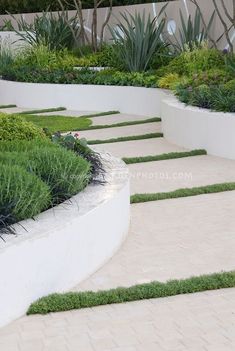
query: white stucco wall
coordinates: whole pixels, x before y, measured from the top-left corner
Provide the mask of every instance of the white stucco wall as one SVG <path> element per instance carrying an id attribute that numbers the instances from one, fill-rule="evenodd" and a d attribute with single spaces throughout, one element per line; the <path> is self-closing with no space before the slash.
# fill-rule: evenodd
<path id="1" fill-rule="evenodd" d="M 85 279 L 107 261 L 116 251 L 124 240 L 129 228 L 130 204 L 129 182 L 127 169 L 123 162 L 106 155 L 106 159 L 110 160 L 107 176 L 108 182 L 104 185 L 90 185 L 83 192 L 72 198 L 70 202 L 62 204 L 39 215 L 35 220 L 26 220 L 15 226 L 18 236 L 5 236 L 6 242 L 0 241 L 0 265 L 1 269 L 0 280 L 0 326 L 4 325 L 25 313 L 30 304 L 37 299 L 50 293 L 66 291 Z"/>
<path id="2" fill-rule="evenodd" d="M 186 106 L 177 100 L 174 96 L 164 98 L 162 102 L 161 112 L 162 124 L 162 130 L 165 138 L 169 141 L 178 145 L 183 146 L 189 149 L 195 149 L 202 148 L 207 150 L 208 154 L 219 156 L 226 158 L 235 159 L 235 113 L 229 113 L 215 112 L 196 107 Z"/>
<path id="3" fill-rule="evenodd" d="M 40 108 L 46 108 L 62 106 L 68 109 L 86 111 L 102 111 L 117 110 L 123 113 L 126 113 L 149 116 L 159 116 L 161 112 L 160 109 L 160 102 L 163 90 L 159 89 L 133 87 L 85 85 L 73 84 L 40 84 L 28 83 L 12 82 L 0 80 L 0 98 L 1 104 L 15 104 L 19 107 Z"/>

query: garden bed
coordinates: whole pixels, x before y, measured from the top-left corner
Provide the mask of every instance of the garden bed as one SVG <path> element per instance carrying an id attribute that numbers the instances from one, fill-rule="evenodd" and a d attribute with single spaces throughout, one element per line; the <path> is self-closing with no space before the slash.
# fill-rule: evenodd
<path id="1" fill-rule="evenodd" d="M 155 117 L 160 115 L 160 103 L 161 99 L 164 94 L 164 90 L 158 89 L 139 87 L 92 85 L 72 84 L 55 84 L 25 83 L 0 80 L 0 86 L 1 104 L 15 103 L 18 107 L 35 108 L 43 108 L 65 106 L 67 109 L 81 111 L 105 111 L 116 110 L 124 113 L 142 115 L 148 117 Z"/>
<path id="2" fill-rule="evenodd" d="M 4 267 L 0 279 L 0 311 L 0 325 L 4 325 L 25 313 L 29 304 L 38 298 L 53 292 L 62 292 L 72 287 L 88 277 L 109 259 L 119 247 L 127 234 L 129 225 L 129 187 L 128 172 L 123 162 L 105 154 L 101 154 L 107 171 L 106 175 L 108 182 L 104 185 L 90 185 L 82 192 L 72 198 L 67 202 L 41 213 L 35 220 L 26 220 L 15 225 L 17 236 L 9 235 L 4 236 L 5 242 L 0 242 L 0 265 Z"/>
<path id="3" fill-rule="evenodd" d="M 194 148 L 199 148 L 206 149 L 209 154 L 232 159 L 235 159 L 235 140 L 234 136 L 235 126 L 235 114 L 233 113 L 214 112 L 209 110 L 196 107 L 188 106 L 178 101 L 174 96 L 168 97 L 165 96 L 161 104 L 161 108 L 162 128 L 164 136 L 167 140 L 173 143 L 189 149 Z"/>

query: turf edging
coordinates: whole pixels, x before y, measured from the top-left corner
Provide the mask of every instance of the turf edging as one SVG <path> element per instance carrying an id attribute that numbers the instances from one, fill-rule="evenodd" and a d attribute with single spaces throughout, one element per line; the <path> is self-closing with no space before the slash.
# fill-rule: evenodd
<path id="1" fill-rule="evenodd" d="M 129 121 L 117 123 L 106 125 L 97 125 L 91 126 L 85 129 L 80 129 L 80 131 L 83 130 L 83 131 L 88 130 L 107 129 L 108 128 L 122 127 L 127 126 L 137 125 L 150 123 L 159 122 L 161 121 L 161 118 L 155 117 L 156 118 L 142 119 L 144 120 Z M 89 119 L 92 116 L 88 116 Z"/>
<path id="2" fill-rule="evenodd" d="M 165 154 L 147 156 L 139 157 L 123 158 L 122 160 L 127 164 L 132 164 L 148 162 L 166 160 L 171 159 L 175 159 L 189 157 L 203 155 L 207 155 L 207 154 L 206 150 L 202 149 L 197 149 L 195 150 L 183 152 L 179 152 L 163 153 Z"/>
<path id="3" fill-rule="evenodd" d="M 25 111 L 19 113 L 17 114 L 24 115 L 37 114 L 42 113 L 55 112 L 64 111 L 67 109 L 64 107 L 59 107 L 57 108 L 38 109 Z"/>
<path id="4" fill-rule="evenodd" d="M 108 290 L 94 292 L 90 291 L 86 292 L 73 292 L 58 294 L 52 294 L 46 297 L 40 299 L 32 304 L 29 308 L 27 312 L 28 315 L 35 314 L 45 314 L 53 312 L 58 312 L 98 306 L 103 305 L 120 303 L 155 298 L 160 298 L 185 294 L 189 294 L 212 290 L 222 289 L 235 287 L 235 272 L 232 271 L 199 276 L 180 280 L 172 280 L 165 283 L 157 282 L 148 283 L 125 288 L 124 287 Z"/>
<path id="5" fill-rule="evenodd" d="M 102 140 L 88 140 L 87 142 L 92 145 L 99 144 L 111 143 L 118 142 L 122 142 L 129 141 L 146 139 L 163 137 L 163 133 L 150 133 L 148 134 L 138 135 L 130 136 L 115 138 L 108 139 Z"/>
<path id="6" fill-rule="evenodd" d="M 131 202 L 132 204 L 136 203 L 140 203 L 152 201 L 158 201 L 168 199 L 180 198 L 200 195 L 216 193 L 222 192 L 231 191 L 235 190 L 235 182 L 230 182 L 232 183 L 222 183 L 199 187 L 187 188 L 178 189 L 174 191 L 169 192 L 157 193 L 135 194 L 131 196 Z"/>
<path id="7" fill-rule="evenodd" d="M 12 105 L 0 105 L 0 109 L 14 108 L 18 106 L 16 105 L 10 104 Z"/>

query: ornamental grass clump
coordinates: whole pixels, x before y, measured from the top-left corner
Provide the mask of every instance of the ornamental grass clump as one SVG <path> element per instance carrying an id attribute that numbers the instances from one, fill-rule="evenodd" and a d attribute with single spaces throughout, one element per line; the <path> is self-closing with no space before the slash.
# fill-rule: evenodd
<path id="1" fill-rule="evenodd" d="M 30 141 L 23 141 L 19 143 L 15 141 L 0 143 L 0 163 L 11 165 L 16 164 L 20 166 L 29 172 L 34 174 L 46 184 L 49 186 L 52 197 L 52 204 L 58 204 L 68 199 L 72 196 L 78 193 L 86 187 L 90 180 L 91 176 L 91 166 L 89 162 L 83 158 L 77 155 L 73 152 L 65 149 L 48 141 Z"/>
<path id="2" fill-rule="evenodd" d="M 33 217 L 49 207 L 52 200 L 49 186 L 36 176 L 19 166 L 0 163 L 0 231 L 10 225 L 24 219 Z"/>
<path id="3" fill-rule="evenodd" d="M 14 232 L 12 225 L 22 220 L 34 217 L 43 211 L 51 207 L 69 199 L 74 195 L 83 190 L 90 181 L 92 176 L 91 165 L 89 161 L 78 155 L 73 151 L 67 150 L 61 146 L 53 144 L 43 133 L 40 139 L 37 134 L 27 134 L 31 123 L 27 123 L 25 132 L 22 128 L 18 135 L 20 140 L 0 140 L 0 235 L 7 233 Z M 27 140 L 22 140 L 23 135 L 28 137 L 37 136 L 36 139 Z"/>

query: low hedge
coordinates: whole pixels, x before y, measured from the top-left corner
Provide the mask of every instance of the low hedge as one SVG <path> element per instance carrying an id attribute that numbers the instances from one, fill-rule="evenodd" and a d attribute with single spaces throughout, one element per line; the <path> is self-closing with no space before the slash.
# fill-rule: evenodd
<path id="1" fill-rule="evenodd" d="M 73 292 L 52 294 L 46 297 L 44 297 L 33 303 L 32 303 L 27 312 L 28 315 L 35 314 L 45 314 L 53 312 L 58 312 L 104 305 L 142 300 L 147 299 L 160 298 L 178 295 L 196 293 L 210 290 L 214 290 L 235 287 L 235 272 L 224 272 L 212 274 L 203 275 L 180 280 L 172 280 L 165 283 L 154 281 L 156 282 L 147 283 L 139 285 L 135 285 L 130 287 L 120 287 L 115 289 L 93 292 L 94 291 L 78 292 Z"/>
<path id="2" fill-rule="evenodd" d="M 14 13 L 26 13 L 39 12 L 45 10 L 49 8 L 52 10 L 57 10 L 61 9 L 56 0 L 39 0 L 41 1 L 35 0 L 0 0 L 0 14 L 6 14 L 6 12 Z M 113 0 L 113 6 L 121 6 L 139 4 L 149 3 L 156 2 L 162 2 L 165 0 Z M 94 1 L 90 0 L 82 0 L 83 8 L 93 8 Z M 67 9 L 73 9 L 73 0 L 69 0 L 67 3 Z M 109 1 L 107 0 L 101 5 L 104 7 L 109 5 Z M 175 0 L 169 0 L 172 1 L 177 1 Z"/>
<path id="3" fill-rule="evenodd" d="M 7 71 L 2 73 L 3 79 L 13 81 L 37 83 L 69 84 L 84 84 L 105 85 L 128 86 L 151 87 L 156 87 L 158 86 L 156 73 L 155 75 L 154 72 L 142 73 L 134 72 L 130 73 L 117 71 L 112 69 L 108 69 L 103 71 L 93 71 L 86 69 L 79 70 L 69 69 L 65 70 L 61 69 L 52 69 L 34 68 L 25 66 L 23 67 L 9 67 Z"/>
<path id="4" fill-rule="evenodd" d="M 9 141 L 14 140 L 30 140 L 38 138 L 45 138 L 45 136 L 42 130 L 38 128 L 33 124 L 26 121 L 21 117 L 17 115 L 0 114 L 0 141 L 7 140 Z"/>

